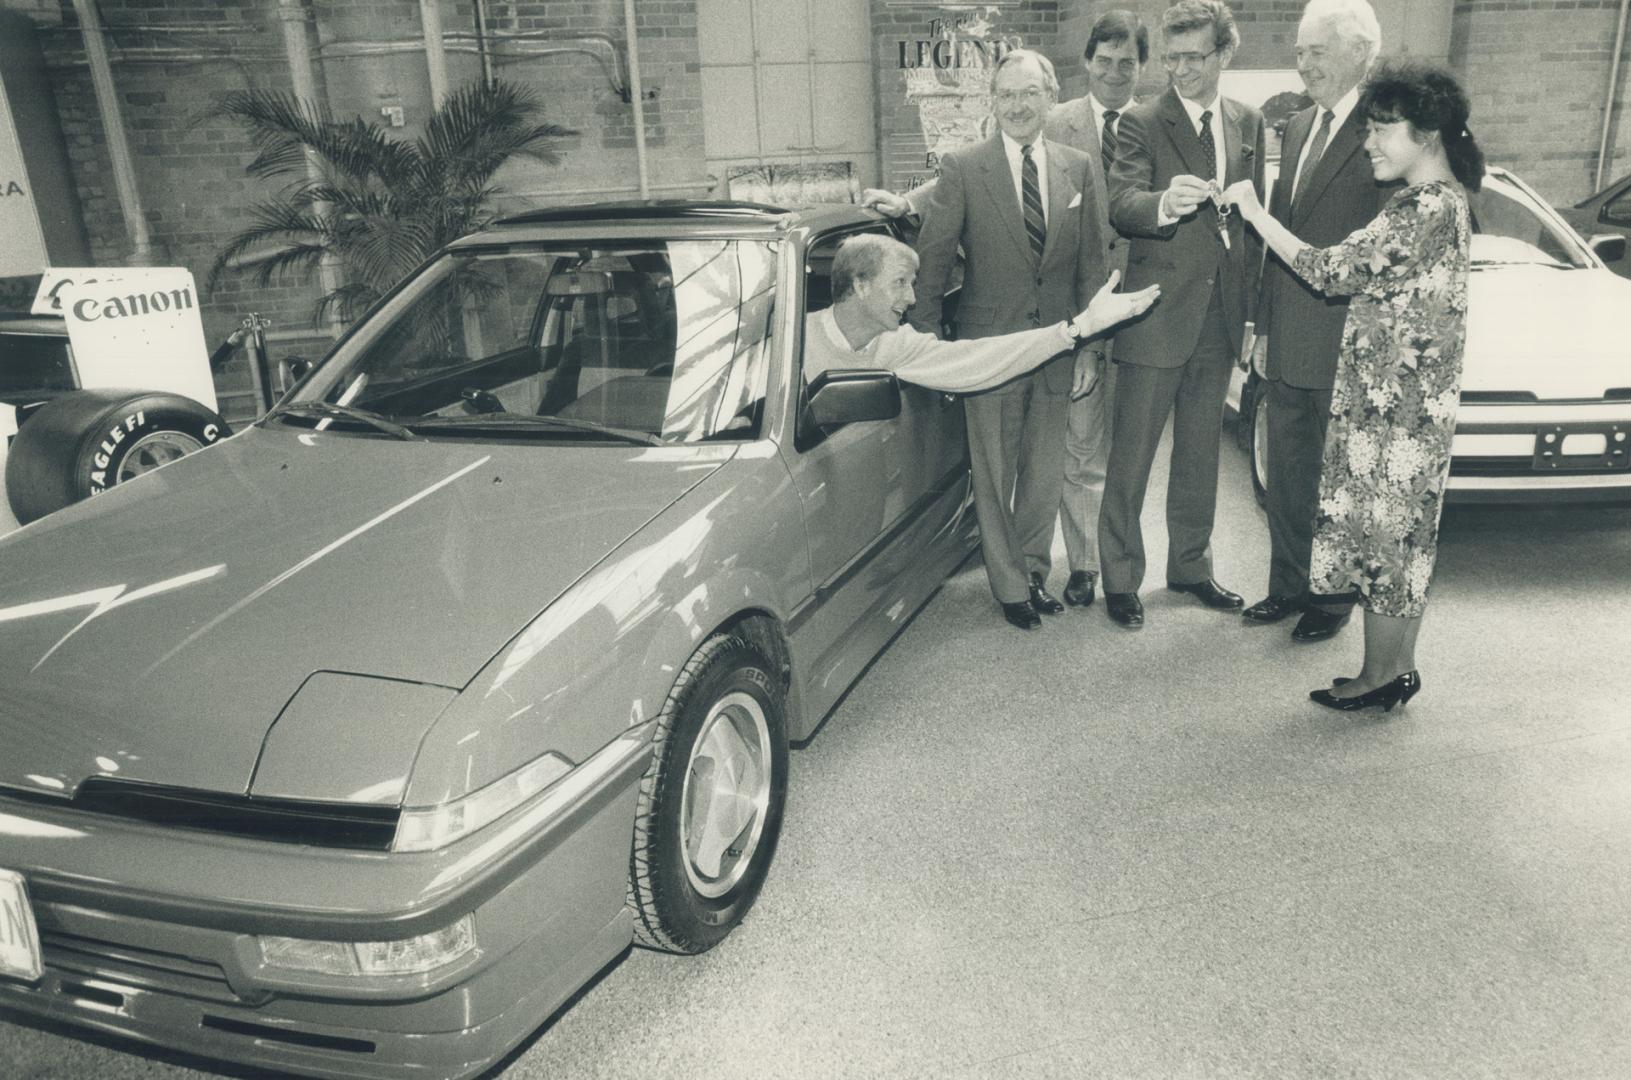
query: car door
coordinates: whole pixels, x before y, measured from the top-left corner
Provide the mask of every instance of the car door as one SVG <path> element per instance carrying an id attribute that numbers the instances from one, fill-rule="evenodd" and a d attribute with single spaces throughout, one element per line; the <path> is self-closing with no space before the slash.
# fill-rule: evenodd
<path id="1" fill-rule="evenodd" d="M 967 453 L 962 411 L 955 397 L 902 383 L 900 416 L 892 420 L 850 423 L 782 448 L 803 505 L 812 574 L 813 596 L 800 618 L 798 652 L 804 657 L 813 716 L 824 712 L 915 610 L 946 571 L 945 553 L 953 544 L 954 525 L 964 509 L 967 490 Z M 814 238 L 807 249 L 800 321 L 831 305 L 830 266 L 839 242 L 858 231 L 888 232 L 882 227 L 844 230 Z"/>

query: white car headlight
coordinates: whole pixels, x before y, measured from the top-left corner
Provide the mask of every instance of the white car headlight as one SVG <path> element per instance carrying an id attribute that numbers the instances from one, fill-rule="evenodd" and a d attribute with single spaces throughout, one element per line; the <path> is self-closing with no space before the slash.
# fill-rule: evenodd
<path id="1" fill-rule="evenodd" d="M 400 817 L 392 847 L 395 852 L 422 852 L 440 849 L 492 822 L 545 790 L 572 769 L 571 763 L 555 753 L 548 753 L 485 787 L 453 801 L 435 806 L 405 808 Z"/>
<path id="2" fill-rule="evenodd" d="M 270 936 L 257 938 L 263 961 L 268 967 L 338 976 L 383 976 L 417 974 L 433 971 L 457 960 L 476 948 L 473 914 L 467 914 L 450 926 L 411 938 L 372 942 L 340 942 Z"/>

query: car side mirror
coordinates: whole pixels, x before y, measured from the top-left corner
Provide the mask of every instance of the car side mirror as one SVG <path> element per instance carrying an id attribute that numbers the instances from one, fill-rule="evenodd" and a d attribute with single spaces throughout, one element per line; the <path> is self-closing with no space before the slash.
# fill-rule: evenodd
<path id="1" fill-rule="evenodd" d="M 1605 262 L 1617 262 L 1625 257 L 1627 246 L 1627 237 L 1620 234 L 1595 234 L 1588 240 L 1588 245 L 1599 258 Z"/>
<path id="2" fill-rule="evenodd" d="M 899 415 L 901 407 L 899 384 L 895 375 L 889 371 L 866 369 L 842 369 L 822 372 L 809 386 L 804 407 L 799 416 L 796 445 L 802 450 L 819 443 L 828 429 L 853 422 L 893 419 Z"/>

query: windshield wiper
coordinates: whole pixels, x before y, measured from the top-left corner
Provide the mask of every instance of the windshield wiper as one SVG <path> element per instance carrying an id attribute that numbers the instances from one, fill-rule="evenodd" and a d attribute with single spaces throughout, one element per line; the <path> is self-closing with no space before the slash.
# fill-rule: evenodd
<path id="1" fill-rule="evenodd" d="M 505 413 L 483 413 L 466 416 L 448 416 L 428 417 L 414 422 L 413 428 L 419 430 L 448 430 L 453 429 L 494 430 L 536 428 L 543 427 L 581 431 L 642 445 L 659 446 L 664 445 L 661 439 L 648 432 L 599 424 L 591 421 L 554 416 Z"/>
<path id="2" fill-rule="evenodd" d="M 412 441 L 416 436 L 406 427 L 387 419 L 379 414 L 358 408 L 321 401 L 304 401 L 278 407 L 267 418 L 285 414 L 308 415 L 332 419 L 342 419 L 356 421 L 398 438 Z"/>

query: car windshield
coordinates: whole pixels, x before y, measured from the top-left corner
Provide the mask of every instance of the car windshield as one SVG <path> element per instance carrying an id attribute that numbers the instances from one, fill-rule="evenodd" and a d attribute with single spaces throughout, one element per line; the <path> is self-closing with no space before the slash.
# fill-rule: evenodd
<path id="1" fill-rule="evenodd" d="M 1565 226 L 1537 206 L 1527 191 L 1492 173 L 1485 176 L 1481 191 L 1468 194 L 1473 223 L 1471 259 L 1473 266 L 1536 265 L 1562 269 L 1586 268 L 1592 265 L 1583 245 Z"/>
<path id="2" fill-rule="evenodd" d="M 77 386 L 69 342 L 65 335 L 0 330 L 0 399 L 7 400 L 30 397 L 41 392 L 74 390 Z"/>
<path id="3" fill-rule="evenodd" d="M 564 441 L 679 443 L 756 435 L 767 381 L 776 251 L 769 242 L 713 239 L 599 244 L 536 244 L 462 250 L 442 256 L 393 299 L 331 357 L 280 413 L 286 423 L 390 434 L 366 415 L 400 426 L 416 437 L 541 438 Z"/>

